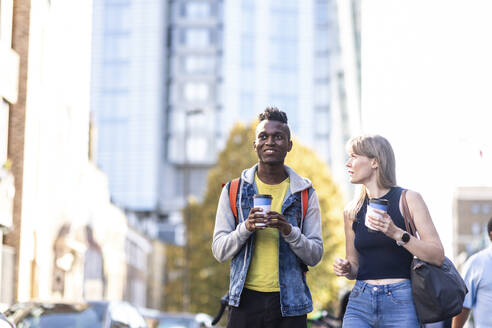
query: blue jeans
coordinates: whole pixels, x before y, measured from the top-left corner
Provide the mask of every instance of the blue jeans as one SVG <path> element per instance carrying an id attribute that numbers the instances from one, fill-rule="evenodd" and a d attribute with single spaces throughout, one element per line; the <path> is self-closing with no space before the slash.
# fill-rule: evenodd
<path id="1" fill-rule="evenodd" d="M 362 281 L 357 281 L 350 295 L 349 300 L 343 321 L 343 328 L 361 328 L 370 327 L 377 328 L 381 327 L 408 328 L 420 327 L 412 297 L 410 280 L 406 280 L 398 283 L 383 285 L 372 285 Z"/>

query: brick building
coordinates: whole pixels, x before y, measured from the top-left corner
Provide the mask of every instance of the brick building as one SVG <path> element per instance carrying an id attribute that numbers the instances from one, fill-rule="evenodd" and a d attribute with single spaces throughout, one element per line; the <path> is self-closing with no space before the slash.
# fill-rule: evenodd
<path id="1" fill-rule="evenodd" d="M 0 0 L 0 113 L 0 269 L 0 304 L 4 305 L 12 302 L 13 296 L 13 288 L 11 288 L 13 280 L 13 271 L 9 269 L 13 265 L 15 253 L 13 248 L 4 244 L 4 234 L 8 234 L 13 227 L 13 210 L 15 190 L 14 180 L 12 172 L 12 162 L 8 153 L 9 145 L 9 119 L 11 108 L 16 105 L 18 98 L 19 55 L 12 47 L 13 16 L 14 6 L 13 0 Z M 10 140 L 14 141 L 15 137 Z"/>
<path id="2" fill-rule="evenodd" d="M 5 304 L 37 298 L 43 299 L 58 298 L 72 299 L 95 298 L 124 299 L 141 306 L 146 306 L 147 258 L 151 249 L 151 243 L 130 228 L 125 214 L 110 202 L 106 176 L 89 159 L 89 119 L 92 1 L 65 0 L 61 1 L 0 0 L 1 35 L 0 62 L 0 93 L 1 97 L 0 120 L 2 137 L 0 141 L 0 164 L 11 168 L 0 172 L 10 174 L 10 181 L 15 181 L 15 197 L 10 187 L 12 216 L 7 224 L 10 229 L 5 237 L 3 250 L 11 250 L 9 263 L 1 263 L 2 272 L 9 281 L 2 283 L 1 303 Z M 130 269 L 134 278 L 129 286 L 127 276 Z M 8 130 L 8 142 L 3 137 Z"/>
<path id="3" fill-rule="evenodd" d="M 460 187 L 456 190 L 453 201 L 454 233 L 454 253 L 460 257 L 465 259 L 474 253 L 486 247 L 489 243 L 487 235 L 487 222 L 492 216 L 492 187 L 480 186 L 482 187 Z"/>

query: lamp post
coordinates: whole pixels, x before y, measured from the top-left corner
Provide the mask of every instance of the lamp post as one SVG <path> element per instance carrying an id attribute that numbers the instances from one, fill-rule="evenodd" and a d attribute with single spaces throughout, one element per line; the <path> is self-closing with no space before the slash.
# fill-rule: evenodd
<path id="1" fill-rule="evenodd" d="M 190 256 L 189 238 L 188 228 L 191 223 L 189 218 L 188 201 L 188 197 L 190 192 L 189 179 L 190 181 L 188 150 L 189 129 L 188 122 L 190 117 L 201 114 L 204 112 L 202 108 L 197 108 L 185 111 L 184 136 L 184 143 L 183 180 L 183 185 L 184 213 L 183 213 L 186 235 L 184 247 L 184 260 L 183 291 L 183 310 L 189 313 L 190 309 L 191 298 L 190 289 L 190 263 L 191 265 Z"/>

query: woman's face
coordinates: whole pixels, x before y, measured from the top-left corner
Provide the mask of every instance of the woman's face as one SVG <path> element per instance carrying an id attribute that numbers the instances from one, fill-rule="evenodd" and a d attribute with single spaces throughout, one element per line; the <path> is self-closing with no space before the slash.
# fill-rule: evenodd
<path id="1" fill-rule="evenodd" d="M 360 155 L 353 153 L 349 153 L 349 158 L 346 164 L 347 169 L 349 176 L 350 182 L 354 184 L 365 184 L 371 180 L 371 179 L 376 178 L 377 161 L 366 156 Z"/>

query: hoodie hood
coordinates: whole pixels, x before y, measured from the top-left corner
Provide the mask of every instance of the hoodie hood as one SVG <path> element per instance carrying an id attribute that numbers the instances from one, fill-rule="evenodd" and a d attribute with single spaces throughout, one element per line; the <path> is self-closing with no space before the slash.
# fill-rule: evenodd
<path id="1" fill-rule="evenodd" d="M 308 188 L 312 187 L 312 182 L 308 179 L 300 176 L 292 169 L 286 165 L 283 165 L 290 179 L 290 193 L 293 194 L 301 191 Z M 247 169 L 242 172 L 241 177 L 244 181 L 250 184 L 254 184 L 255 174 L 259 164 L 255 164 L 252 168 Z"/>

